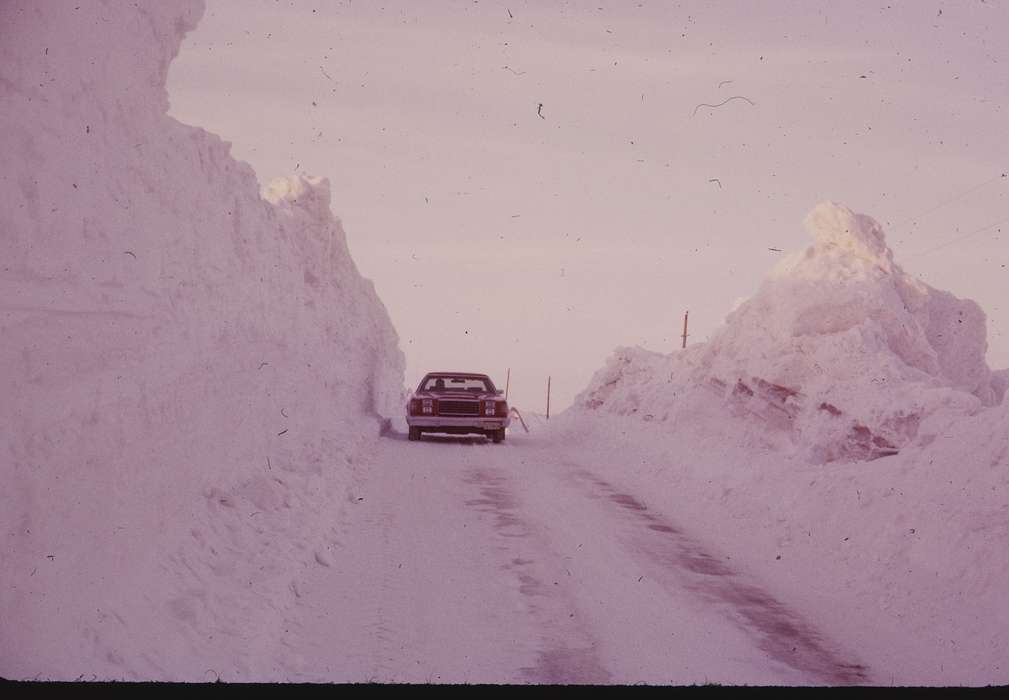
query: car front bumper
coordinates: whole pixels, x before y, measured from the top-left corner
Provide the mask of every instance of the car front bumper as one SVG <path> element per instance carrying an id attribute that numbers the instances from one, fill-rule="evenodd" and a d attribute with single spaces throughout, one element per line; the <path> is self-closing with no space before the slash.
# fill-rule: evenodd
<path id="1" fill-rule="evenodd" d="M 480 417 L 416 416 L 408 415 L 406 419 L 409 426 L 437 432 L 441 428 L 451 429 L 455 431 L 468 428 L 477 431 L 495 430 L 508 427 L 510 423 L 510 417 Z"/>

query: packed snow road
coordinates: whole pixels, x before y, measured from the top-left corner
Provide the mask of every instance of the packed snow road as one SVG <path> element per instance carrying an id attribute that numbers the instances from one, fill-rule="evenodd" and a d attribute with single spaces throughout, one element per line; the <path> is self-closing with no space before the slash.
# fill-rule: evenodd
<path id="1" fill-rule="evenodd" d="M 327 552 L 319 553 L 316 566 L 303 577 L 281 641 L 287 648 L 289 680 L 407 682 L 660 683 L 845 684 L 866 682 L 869 672 L 754 581 L 732 569 L 718 553 L 706 551 L 680 522 L 646 508 L 641 499 L 596 476 L 591 465 L 564 459 L 565 450 L 513 434 L 503 446 L 481 439 L 428 437 L 416 444 L 398 436 L 386 439 L 352 488 Z"/>

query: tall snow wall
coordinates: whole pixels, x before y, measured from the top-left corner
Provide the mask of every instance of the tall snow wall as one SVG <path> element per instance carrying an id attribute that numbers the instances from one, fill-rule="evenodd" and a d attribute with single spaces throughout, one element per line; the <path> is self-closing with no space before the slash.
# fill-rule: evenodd
<path id="1" fill-rule="evenodd" d="M 910 443 L 928 444 L 944 426 L 943 416 L 969 414 L 1002 401 L 1005 373 L 992 373 L 986 363 L 986 318 L 976 303 L 933 288 L 909 276 L 895 263 L 879 223 L 836 203 L 824 202 L 815 207 L 805 221 L 814 244 L 778 263 L 756 294 L 733 311 L 711 341 L 667 356 L 633 348 L 620 348 L 576 400 L 575 409 L 637 415 L 670 430 L 689 426 L 696 437 L 716 442 L 730 437 L 755 446 L 801 451 L 813 462 L 865 460 L 894 454 Z"/>
<path id="2" fill-rule="evenodd" d="M 17 0 L 0 4 L 0 266 L 0 522 L 4 539 L 0 576 L 0 677 L 21 678 L 207 679 L 206 668 L 225 678 L 285 679 L 275 648 L 286 607 L 296 599 L 298 570 L 325 560 L 321 535 L 344 499 L 350 465 L 368 449 L 401 394 L 404 361 L 386 310 L 350 257 L 341 224 L 331 215 L 329 185 L 324 179 L 295 178 L 274 182 L 263 196 L 252 168 L 231 158 L 229 144 L 212 134 L 169 118 L 165 76 L 186 32 L 194 27 L 204 11 L 202 0 L 139 3 L 87 0 L 42 3 Z"/>

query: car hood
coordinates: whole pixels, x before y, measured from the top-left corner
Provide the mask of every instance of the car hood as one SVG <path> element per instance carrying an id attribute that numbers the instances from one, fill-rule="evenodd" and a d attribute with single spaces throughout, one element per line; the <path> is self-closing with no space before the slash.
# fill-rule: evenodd
<path id="1" fill-rule="evenodd" d="M 487 392 L 481 393 L 446 391 L 442 392 L 428 391 L 416 392 L 414 398 L 436 398 L 440 400 L 504 400 L 503 398 L 494 393 Z"/>

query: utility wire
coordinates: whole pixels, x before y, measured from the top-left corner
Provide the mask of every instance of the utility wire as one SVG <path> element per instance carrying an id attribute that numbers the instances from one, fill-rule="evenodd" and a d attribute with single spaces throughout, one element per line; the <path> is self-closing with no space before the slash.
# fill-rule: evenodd
<path id="1" fill-rule="evenodd" d="M 965 197 L 993 183 L 1007 178 L 1008 173 L 1001 173 L 977 185 L 975 185 L 955 195 L 912 217 L 903 219 L 908 222 L 916 222 L 921 218 Z"/>
<path id="2" fill-rule="evenodd" d="M 926 216 L 996 182 L 1005 180 L 1009 177 L 1009 173 L 1002 173 L 970 187 L 909 218 L 901 219 L 911 225 Z M 918 257 L 942 249 L 972 236 L 989 230 L 1009 221 L 1009 217 L 976 229 L 920 251 L 902 257 L 906 259 Z"/>
<path id="3" fill-rule="evenodd" d="M 903 257 L 906 259 L 921 256 L 941 249 L 975 235 L 991 229 L 1005 223 L 1009 222 L 1009 216 L 991 224 L 978 228 L 932 247 Z"/>
<path id="4" fill-rule="evenodd" d="M 1004 172 L 978 185 L 976 185 L 960 193 L 940 202 L 935 206 L 918 213 L 911 217 L 902 217 L 897 221 L 905 221 L 909 223 L 918 221 L 921 217 L 926 216 L 941 209 L 946 206 L 959 201 L 974 193 L 987 187 L 992 184 L 1009 177 L 1009 173 Z"/>

